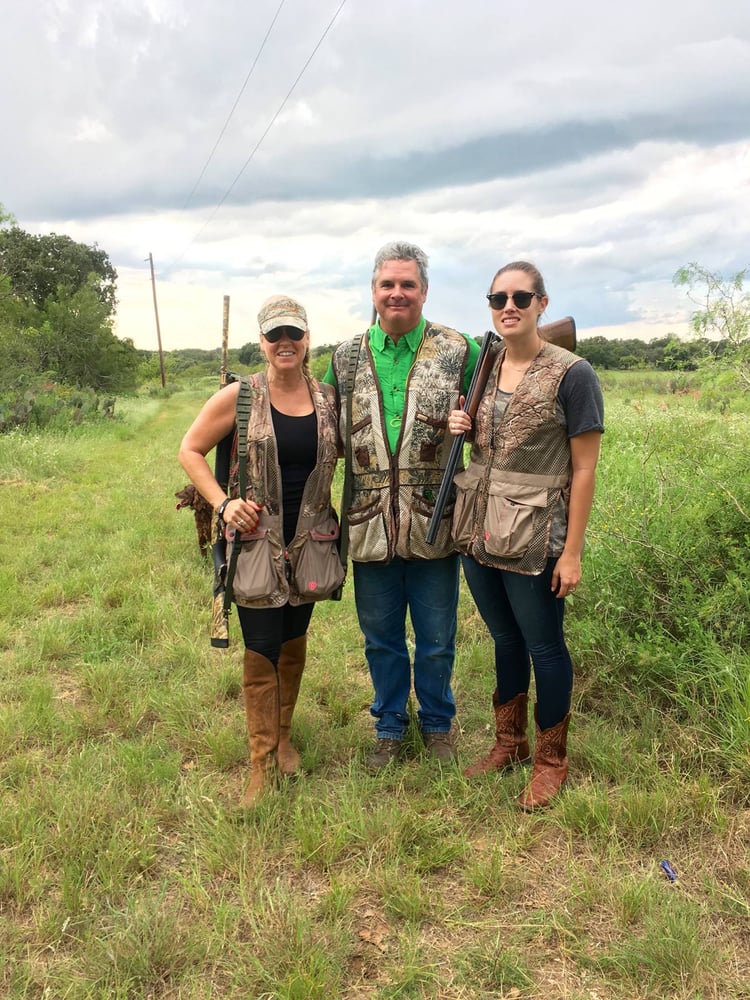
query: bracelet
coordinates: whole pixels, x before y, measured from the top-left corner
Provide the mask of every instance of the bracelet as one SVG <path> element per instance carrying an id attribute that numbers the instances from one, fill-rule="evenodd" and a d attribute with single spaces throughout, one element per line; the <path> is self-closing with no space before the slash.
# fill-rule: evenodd
<path id="1" fill-rule="evenodd" d="M 227 506 L 231 501 L 232 498 L 226 497 L 222 502 L 216 512 L 218 517 L 222 522 L 224 519 L 224 512 Z"/>

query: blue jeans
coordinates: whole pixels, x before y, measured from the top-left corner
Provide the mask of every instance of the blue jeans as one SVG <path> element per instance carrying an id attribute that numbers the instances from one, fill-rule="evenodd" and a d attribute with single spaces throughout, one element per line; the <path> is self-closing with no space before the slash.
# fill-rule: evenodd
<path id="1" fill-rule="evenodd" d="M 499 704 L 504 704 L 520 693 L 528 693 L 530 681 L 529 655 L 533 664 L 536 686 L 538 722 L 543 731 L 561 722 L 569 711 L 573 684 L 573 665 L 563 636 L 564 599 L 557 598 L 550 588 L 552 572 L 557 559 L 549 559 L 544 571 L 539 576 L 530 576 L 485 566 L 468 557 L 462 556 L 464 574 L 477 607 L 494 641 L 496 680 Z"/>
<path id="2" fill-rule="evenodd" d="M 411 667 L 406 642 L 406 615 L 408 607 L 415 636 L 413 672 L 420 727 L 423 733 L 448 732 L 456 709 L 450 681 L 454 664 L 459 571 L 457 555 L 435 560 L 406 560 L 396 556 L 389 564 L 353 562 L 355 600 L 360 627 L 365 637 L 365 653 L 374 690 L 374 700 L 370 709 L 378 738 L 401 739 L 409 723 L 407 703 L 411 689 Z"/>

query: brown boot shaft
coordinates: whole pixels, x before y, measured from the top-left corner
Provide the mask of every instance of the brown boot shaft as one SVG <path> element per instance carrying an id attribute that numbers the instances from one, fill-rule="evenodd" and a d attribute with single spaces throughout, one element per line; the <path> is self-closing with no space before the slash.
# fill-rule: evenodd
<path id="1" fill-rule="evenodd" d="M 273 663 L 265 657 L 253 651 L 246 649 L 244 654 L 243 691 L 250 752 L 251 775 L 243 796 L 242 804 L 249 807 L 254 806 L 259 798 L 273 782 L 274 765 L 279 738 L 279 690 L 278 673 Z"/>
<path id="2" fill-rule="evenodd" d="M 501 705 L 498 702 L 497 689 L 493 694 L 493 702 L 496 724 L 496 741 L 487 755 L 465 770 L 464 773 L 468 778 L 493 771 L 502 771 L 530 762 L 529 746 L 526 734 L 528 722 L 528 696 L 524 693 L 518 694 L 515 698 Z"/>
<path id="3" fill-rule="evenodd" d="M 307 656 L 307 635 L 302 635 L 283 644 L 279 658 L 279 749 L 275 759 L 282 774 L 294 775 L 299 773 L 301 765 L 300 757 L 292 743 L 291 735 L 292 721 Z"/>
<path id="4" fill-rule="evenodd" d="M 301 764 L 300 755 L 291 742 L 291 723 L 298 696 L 306 660 L 307 634 L 285 642 L 282 646 L 278 664 L 279 678 L 279 717 L 280 721 L 277 760 L 279 770 L 283 775 L 293 776 L 300 772 Z"/>
<path id="5" fill-rule="evenodd" d="M 536 728 L 536 741 L 533 770 L 531 780 L 518 800 L 520 806 L 526 811 L 530 811 L 547 806 L 563 787 L 568 775 L 567 734 L 571 716 L 569 712 L 560 723 L 546 730 L 540 730 L 537 721 Z M 537 710 L 535 706 L 535 721 L 537 718 Z"/>

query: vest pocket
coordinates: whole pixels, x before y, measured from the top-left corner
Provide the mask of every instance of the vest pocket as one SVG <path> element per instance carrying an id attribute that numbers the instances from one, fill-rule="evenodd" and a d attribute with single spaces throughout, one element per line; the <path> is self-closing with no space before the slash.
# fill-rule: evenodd
<path id="1" fill-rule="evenodd" d="M 339 535 L 339 525 L 332 517 L 329 522 L 309 531 L 303 542 L 295 564 L 293 576 L 294 586 L 300 596 L 313 600 L 323 600 L 328 598 L 337 590 L 344 580 L 345 572 L 339 556 L 337 542 Z"/>
<path id="2" fill-rule="evenodd" d="M 374 502 L 363 507 L 349 509 L 348 516 L 351 557 L 355 561 L 384 562 L 388 560 L 388 539 L 385 520 L 380 507 L 381 499 L 379 496 Z"/>
<path id="3" fill-rule="evenodd" d="M 241 551 L 238 556 L 232 587 L 234 600 L 240 605 L 272 595 L 277 588 L 278 582 L 271 539 L 267 528 L 257 528 L 252 537 L 243 535 Z"/>
<path id="4" fill-rule="evenodd" d="M 479 478 L 474 468 L 470 468 L 456 475 L 454 481 L 456 488 L 456 495 L 452 526 L 453 541 L 460 552 L 469 553 L 472 541 L 478 484 Z"/>
<path id="5" fill-rule="evenodd" d="M 369 438 L 371 432 L 372 418 L 369 414 L 353 424 L 351 430 L 351 445 L 354 467 L 364 471 L 371 468 L 373 456 L 371 455 Z"/>
<path id="6" fill-rule="evenodd" d="M 546 489 L 524 489 L 520 487 L 510 487 L 506 484 L 490 483 L 483 537 L 485 551 L 490 555 L 508 558 L 518 558 L 524 555 L 530 546 L 534 537 L 534 530 L 539 518 L 543 516 L 546 510 L 548 493 Z"/>

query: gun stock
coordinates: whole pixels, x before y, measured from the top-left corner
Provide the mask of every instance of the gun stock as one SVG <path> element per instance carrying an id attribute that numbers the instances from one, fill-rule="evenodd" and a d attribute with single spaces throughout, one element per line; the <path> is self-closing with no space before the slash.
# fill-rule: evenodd
<path id="1" fill-rule="evenodd" d="M 453 490 L 453 480 L 463 449 L 465 434 L 455 436 L 448 459 L 425 538 L 427 544 L 434 545 L 443 516 L 445 507 Z M 496 357 L 496 351 L 492 350 L 493 345 L 501 339 L 491 331 L 487 331 L 484 336 L 474 373 L 463 407 L 473 420 Z M 545 340 L 574 353 L 576 345 L 576 325 L 572 316 L 538 327 L 538 333 Z"/>
<path id="2" fill-rule="evenodd" d="M 539 335 L 545 340 L 555 345 L 566 349 L 574 353 L 577 345 L 576 328 L 574 317 L 569 316 L 538 328 Z"/>

